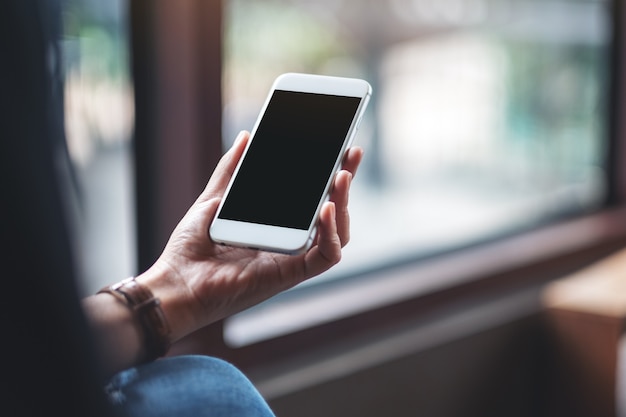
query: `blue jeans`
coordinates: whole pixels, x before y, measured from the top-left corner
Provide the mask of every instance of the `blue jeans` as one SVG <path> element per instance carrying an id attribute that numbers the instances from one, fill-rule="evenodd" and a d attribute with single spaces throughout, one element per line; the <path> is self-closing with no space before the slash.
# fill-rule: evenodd
<path id="1" fill-rule="evenodd" d="M 167 358 L 126 370 L 115 375 L 106 387 L 108 397 L 114 409 L 120 416 L 135 417 L 146 417 L 169 416 L 184 417 L 188 416 L 199 417 L 233 417 L 240 416 L 265 417 L 274 416 L 268 405 L 248 379 L 235 367 L 221 360 L 212 357 L 191 355 Z"/>

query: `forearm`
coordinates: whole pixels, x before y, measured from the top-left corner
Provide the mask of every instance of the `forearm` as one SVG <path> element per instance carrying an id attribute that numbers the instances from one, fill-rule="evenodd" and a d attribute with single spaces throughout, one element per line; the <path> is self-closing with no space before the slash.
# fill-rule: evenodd
<path id="1" fill-rule="evenodd" d="M 132 310 L 122 303 L 111 294 L 102 293 L 86 297 L 82 302 L 85 313 L 92 328 L 96 345 L 96 352 L 100 360 L 105 376 L 111 376 L 117 372 L 137 364 L 141 362 L 144 349 L 140 325 Z"/>
<path id="2" fill-rule="evenodd" d="M 167 271 L 156 266 L 136 278 L 131 287 L 138 285 L 142 288 L 141 294 L 149 295 L 155 300 L 146 308 L 136 309 L 128 298 L 130 288 L 125 286 L 116 291 L 99 293 L 86 298 L 82 301 L 84 310 L 95 336 L 97 353 L 100 359 L 102 367 L 107 376 L 135 365 L 152 360 L 165 351 L 160 348 L 175 342 L 193 329 L 194 319 L 187 313 L 188 297 L 171 279 Z M 155 309 L 159 309 L 158 320 L 145 320 L 148 309 L 154 318 Z"/>

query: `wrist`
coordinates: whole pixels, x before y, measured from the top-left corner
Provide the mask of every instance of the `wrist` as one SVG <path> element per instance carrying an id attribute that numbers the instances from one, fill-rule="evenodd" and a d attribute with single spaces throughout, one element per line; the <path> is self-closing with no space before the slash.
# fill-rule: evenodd
<path id="1" fill-rule="evenodd" d="M 151 361 L 165 355 L 169 350 L 171 344 L 170 337 L 170 327 L 162 310 L 160 299 L 155 297 L 150 289 L 137 281 L 135 277 L 131 277 L 112 285 L 104 288 L 98 293 L 107 293 L 113 296 L 122 304 L 132 312 L 134 320 L 142 336 L 142 362 Z"/>
<path id="2" fill-rule="evenodd" d="M 194 315 L 190 308 L 190 297 L 186 287 L 169 268 L 157 262 L 149 269 L 135 278 L 138 283 L 144 286 L 151 291 L 154 298 L 159 300 L 159 306 L 162 312 L 164 319 L 168 324 L 169 328 L 169 345 L 174 343 L 195 330 L 195 326 Z"/>

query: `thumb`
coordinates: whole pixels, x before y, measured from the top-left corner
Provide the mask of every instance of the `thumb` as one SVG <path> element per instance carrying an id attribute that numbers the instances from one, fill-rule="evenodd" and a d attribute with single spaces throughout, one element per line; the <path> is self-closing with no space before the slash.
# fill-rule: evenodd
<path id="1" fill-rule="evenodd" d="M 203 227 L 208 233 L 212 222 L 216 215 L 219 205 L 221 201 L 221 198 L 213 198 L 206 202 L 206 206 L 204 210 L 204 215 L 205 223 Z"/>
<path id="2" fill-rule="evenodd" d="M 239 161 L 246 147 L 250 134 L 246 131 L 242 131 L 236 139 L 232 147 L 222 156 L 215 169 L 204 190 L 199 197 L 199 201 L 205 201 L 214 197 L 220 197 L 222 196 Z"/>

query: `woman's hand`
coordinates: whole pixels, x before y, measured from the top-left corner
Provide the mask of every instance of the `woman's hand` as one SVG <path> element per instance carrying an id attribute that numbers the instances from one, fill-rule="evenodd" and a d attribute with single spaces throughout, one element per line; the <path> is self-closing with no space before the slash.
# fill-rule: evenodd
<path id="1" fill-rule="evenodd" d="M 340 260 L 342 247 L 348 243 L 350 222 L 347 208 L 350 183 L 362 159 L 363 151 L 359 148 L 353 148 L 348 151 L 341 171 L 336 175 L 330 200 L 321 210 L 316 241 L 306 253 L 296 256 L 285 255 L 219 245 L 211 241 L 208 230 L 228 183 L 249 139 L 248 132 L 242 132 L 230 150 L 222 157 L 205 189 L 174 230 L 162 254 L 155 264 L 137 279 L 149 287 L 161 301 L 163 310 L 172 330 L 172 343 L 198 329 L 256 304 L 307 279 L 326 271 Z"/>

